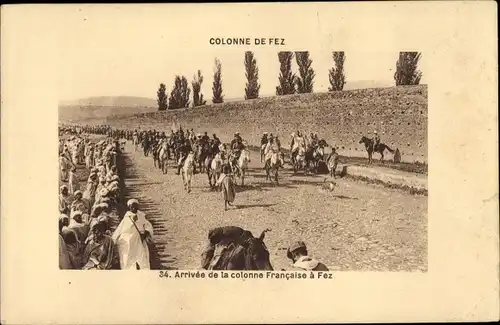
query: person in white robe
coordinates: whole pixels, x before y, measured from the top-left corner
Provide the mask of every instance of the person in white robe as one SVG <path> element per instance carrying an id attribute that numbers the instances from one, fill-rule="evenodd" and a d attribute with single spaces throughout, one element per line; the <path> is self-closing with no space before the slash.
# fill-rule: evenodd
<path id="1" fill-rule="evenodd" d="M 73 194 L 80 189 L 79 181 L 78 177 L 76 173 L 76 169 L 74 166 L 70 169 L 69 173 L 68 186 L 70 195 L 71 194 Z"/>
<path id="2" fill-rule="evenodd" d="M 148 242 L 152 241 L 153 229 L 151 224 L 146 218 L 145 213 L 139 210 L 139 203 L 136 199 L 132 199 L 127 202 L 128 210 L 122 220 L 114 232 L 112 237 L 117 247 L 120 263 L 120 269 L 125 270 L 150 269 L 149 252 Z"/>
<path id="3" fill-rule="evenodd" d="M 68 171 L 70 163 L 68 161 L 64 154 L 61 154 L 59 158 L 60 172 L 60 174 L 61 180 L 65 182 L 68 181 Z"/>

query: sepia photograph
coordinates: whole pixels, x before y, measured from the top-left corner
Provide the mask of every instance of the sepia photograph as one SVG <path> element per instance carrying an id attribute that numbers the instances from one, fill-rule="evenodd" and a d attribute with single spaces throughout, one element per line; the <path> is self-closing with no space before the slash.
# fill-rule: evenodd
<path id="1" fill-rule="evenodd" d="M 1 143 L 2 147 L 1 244 L 1 324 L 284 323 L 475 321 L 499 319 L 498 101 L 496 13 L 492 2 L 447 2 L 385 1 L 381 2 L 271 3 L 14 5 L 1 7 Z"/>
<path id="2" fill-rule="evenodd" d="M 427 271 L 427 134 L 428 86 L 425 82 L 425 53 L 398 51 L 372 53 L 368 51 L 279 51 L 275 53 L 233 50 L 229 53 L 216 49 L 206 58 L 192 58 L 173 52 L 165 43 L 146 60 L 132 49 L 122 49 L 117 45 L 110 56 L 99 54 L 102 66 L 92 65 L 92 51 L 65 71 L 64 97 L 59 104 L 59 125 L 60 187 L 59 202 L 60 268 L 65 269 L 163 269 L 353 271 Z M 134 70 L 152 71 L 151 76 L 133 87 L 124 77 Z M 99 73 L 98 87 L 84 83 L 87 78 Z M 245 38 L 226 38 L 225 44 L 242 44 Z M 122 68 L 117 62 L 127 62 Z"/>

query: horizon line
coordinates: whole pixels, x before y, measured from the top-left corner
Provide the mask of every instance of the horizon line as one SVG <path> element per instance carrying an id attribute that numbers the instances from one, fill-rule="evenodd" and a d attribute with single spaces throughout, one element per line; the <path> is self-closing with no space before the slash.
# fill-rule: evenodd
<path id="1" fill-rule="evenodd" d="M 154 100 L 157 98 L 153 97 L 149 97 L 137 95 L 93 95 L 89 96 L 71 99 L 59 99 L 57 103 L 72 101 L 84 100 L 93 98 L 106 97 L 133 97 Z M 354 83 L 365 82 L 391 83 L 390 81 L 382 80 L 354 80 L 356 81 L 346 82 L 346 85 Z M 390 86 L 376 87 L 366 87 L 347 89 L 341 90 L 344 91 L 360 89 L 381 88 L 386 88 L 396 86 L 395 84 Z M 318 93 L 331 92 L 326 88 L 322 87 L 316 91 L 311 92 L 313 93 Z M 259 95 L 259 99 L 260 98 L 279 96 L 275 94 L 267 94 Z M 230 99 L 244 99 L 244 94 L 240 97 L 224 97 Z M 392 83 L 396 83 L 393 80 Z M 419 84 L 422 85 L 427 85 L 425 84 Z"/>

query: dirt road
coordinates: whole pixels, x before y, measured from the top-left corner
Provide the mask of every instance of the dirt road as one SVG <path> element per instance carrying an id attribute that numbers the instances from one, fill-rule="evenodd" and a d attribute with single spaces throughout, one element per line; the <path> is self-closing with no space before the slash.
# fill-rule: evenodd
<path id="1" fill-rule="evenodd" d="M 183 190 L 181 177 L 175 174 L 173 162 L 169 163 L 168 173 L 163 175 L 160 170 L 154 167 L 152 158 L 143 156 L 142 151 L 134 152 L 133 146 L 128 142 L 124 155 L 126 198 L 137 198 L 155 229 L 156 248 L 153 254 L 152 269 L 195 269 L 200 267 L 200 256 L 206 244 L 208 230 L 216 226 L 233 225 L 247 229 L 257 236 L 266 228 L 273 229 L 266 234 L 265 242 L 270 252 L 274 270 L 289 269 L 289 261 L 286 257 L 286 249 L 290 241 L 299 239 L 306 242 L 310 255 L 320 260 L 333 270 L 358 270 L 427 271 L 427 197 L 411 195 L 400 191 L 346 179 L 335 179 L 338 185 L 333 192 L 323 189 L 324 176 L 291 175 L 290 166 L 280 171 L 280 184 L 277 188 L 266 181 L 260 158 L 254 153 L 251 159 L 249 176 L 245 179 L 245 187 L 238 187 L 234 207 L 225 213 L 221 193 L 210 191 L 206 174 L 195 174 L 190 194 Z"/>

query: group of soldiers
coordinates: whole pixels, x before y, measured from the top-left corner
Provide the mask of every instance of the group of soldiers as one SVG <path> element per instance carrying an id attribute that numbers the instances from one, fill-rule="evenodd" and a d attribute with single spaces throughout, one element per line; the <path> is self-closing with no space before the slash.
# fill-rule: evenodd
<path id="1" fill-rule="evenodd" d="M 172 130 L 168 136 L 165 132 L 160 132 L 155 129 L 151 130 L 134 130 L 116 129 L 112 128 L 108 125 L 92 125 L 88 126 L 72 125 L 62 125 L 62 129 L 70 130 L 76 133 L 87 132 L 85 133 L 105 134 L 111 137 L 127 139 L 133 141 L 137 148 L 140 145 L 144 151 L 145 156 L 157 154 L 162 143 L 167 141 L 169 149 L 169 159 L 172 152 L 177 165 L 177 173 L 179 174 L 183 163 L 190 152 L 197 154 L 196 149 L 200 146 L 208 146 L 211 155 L 220 154 L 229 160 L 230 167 L 235 166 L 242 150 L 246 148 L 246 143 L 241 137 L 240 133 L 236 132 L 228 148 L 214 133 L 211 138 L 206 132 L 196 134 L 192 128 L 184 130 L 181 126 L 177 131 Z M 301 146 L 312 151 L 318 148 L 324 149 L 328 144 L 324 139 L 320 139 L 317 133 L 311 132 L 308 137 L 299 130 L 291 134 L 289 149 L 292 163 L 297 155 Z M 277 135 L 273 135 L 272 133 L 264 132 L 261 139 L 261 153 L 265 156 L 264 167 L 268 162 L 272 153 L 282 154 L 282 147 L 281 142 Z M 381 138 L 376 130 L 374 132 L 374 149 L 377 150 Z"/>
<path id="2" fill-rule="evenodd" d="M 317 133 L 311 133 L 309 138 L 305 137 L 300 130 L 291 134 L 290 144 L 289 148 L 292 162 L 297 154 L 299 149 L 302 145 L 304 148 L 308 147 L 312 149 L 316 149 L 318 147 L 324 148 L 328 145 L 324 139 L 319 139 Z M 261 151 L 265 157 L 264 164 L 267 164 L 271 153 L 282 153 L 282 148 L 281 143 L 278 136 L 271 134 L 273 133 L 264 132 L 261 139 Z"/>

